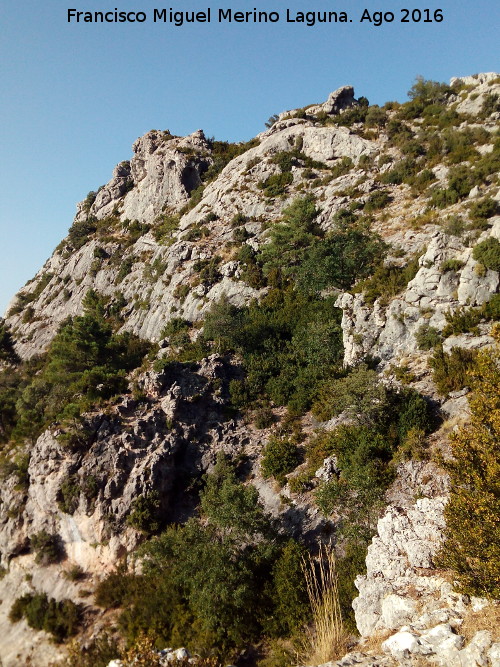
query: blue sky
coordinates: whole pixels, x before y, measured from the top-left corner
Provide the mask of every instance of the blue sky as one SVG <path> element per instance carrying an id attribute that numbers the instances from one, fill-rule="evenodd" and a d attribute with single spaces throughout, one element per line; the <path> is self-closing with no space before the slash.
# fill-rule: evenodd
<path id="1" fill-rule="evenodd" d="M 110 178 L 114 164 L 130 158 L 132 141 L 150 129 L 166 129 L 183 136 L 201 127 L 208 136 L 229 140 L 247 140 L 264 129 L 264 123 L 271 114 L 326 99 L 330 91 L 348 83 L 373 103 L 406 99 L 406 93 L 418 73 L 429 79 L 447 81 L 450 77 L 500 69 L 500 3 L 496 0 L 441 0 L 413 3 L 390 0 L 296 1 L 186 0 L 175 5 L 145 0 L 121 2 L 74 0 L 4 0 L 0 17 L 0 82 L 2 94 L 0 113 L 0 314 L 18 288 L 33 276 L 67 232 L 75 212 L 75 203 Z M 214 14 L 218 9 L 278 11 L 283 19 L 277 24 L 191 24 L 180 27 L 152 22 L 153 8 L 202 11 L 210 6 Z M 145 11 L 150 19 L 144 24 L 67 24 L 67 11 L 69 7 L 84 11 Z M 284 22 L 287 7 L 295 11 L 346 11 L 353 23 L 309 26 Z M 401 24 L 401 7 L 443 9 L 444 20 L 440 23 Z M 359 20 L 364 10 L 395 12 L 395 21 L 378 27 Z"/>

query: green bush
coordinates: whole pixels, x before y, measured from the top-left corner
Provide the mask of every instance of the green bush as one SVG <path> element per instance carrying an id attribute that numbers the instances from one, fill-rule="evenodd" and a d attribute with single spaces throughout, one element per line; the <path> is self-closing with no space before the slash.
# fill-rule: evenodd
<path id="1" fill-rule="evenodd" d="M 47 565 L 59 562 L 64 555 L 64 551 L 60 537 L 56 534 L 51 534 L 44 529 L 30 537 L 30 549 L 35 552 L 35 562 L 43 565 Z"/>
<path id="2" fill-rule="evenodd" d="M 427 324 L 422 324 L 415 335 L 416 342 L 420 350 L 427 350 L 431 349 L 436 346 L 442 342 L 442 336 L 438 330 L 438 329 Z"/>
<path id="3" fill-rule="evenodd" d="M 498 492 L 498 463 L 500 451 L 500 413 L 498 397 L 500 393 L 500 357 L 498 343 L 495 348 L 480 352 L 477 358 L 470 378 L 472 393 L 469 397 L 471 416 L 468 423 L 450 437 L 453 457 L 448 460 L 446 466 L 450 476 L 451 487 L 449 500 L 445 508 L 446 529 L 445 540 L 441 552 L 436 560 L 439 567 L 451 568 L 462 593 L 495 599 L 500 596 L 500 525 L 498 519 L 500 511 L 500 500 Z"/>
<path id="4" fill-rule="evenodd" d="M 447 311 L 445 315 L 447 322 L 443 330 L 443 337 L 447 337 L 453 335 L 470 332 L 477 334 L 479 333 L 477 326 L 482 317 L 481 309 L 469 309 L 459 308 L 453 312 Z"/>
<path id="5" fill-rule="evenodd" d="M 440 271 L 443 273 L 460 271 L 463 267 L 465 263 L 460 260 L 454 259 L 449 259 L 442 262 L 440 266 Z"/>
<path id="6" fill-rule="evenodd" d="M 325 421 L 345 411 L 350 415 L 369 421 L 376 421 L 386 406 L 387 393 L 384 387 L 379 381 L 378 374 L 363 363 L 351 369 L 347 376 L 324 384 L 312 409 L 315 416 Z"/>
<path id="7" fill-rule="evenodd" d="M 0 318 L 0 361 L 11 363 L 11 364 L 15 364 L 19 362 L 19 358 L 14 347 L 14 340 L 8 326 L 2 318 Z"/>
<path id="8" fill-rule="evenodd" d="M 334 308 L 334 298 L 310 298 L 297 292 L 290 287 L 285 290 L 272 289 L 259 303 L 251 303 L 248 307 L 239 309 L 224 301 L 214 305 L 206 317 L 203 336 L 219 353 L 237 350 L 242 356 L 246 374 L 244 380 L 233 380 L 230 385 L 232 399 L 241 408 L 250 408 L 254 402 L 267 398 L 280 405 L 293 403 L 301 409 L 307 409 L 318 381 L 328 375 L 340 364 L 342 350 L 339 311 Z"/>
<path id="9" fill-rule="evenodd" d="M 465 230 L 465 224 L 464 220 L 459 216 L 456 215 L 452 216 L 448 216 L 443 222 L 443 230 L 445 234 L 460 237 Z"/>
<path id="10" fill-rule="evenodd" d="M 160 515 L 161 501 L 159 493 L 155 490 L 146 494 L 137 496 L 133 502 L 130 513 L 127 518 L 127 523 L 137 530 L 146 534 L 151 534 L 158 531 L 160 524 Z"/>
<path id="11" fill-rule="evenodd" d="M 473 250 L 473 258 L 482 264 L 488 269 L 499 272 L 500 270 L 500 242 L 495 237 L 491 237 L 477 244 Z"/>
<path id="12" fill-rule="evenodd" d="M 157 242 L 163 245 L 168 245 L 172 238 L 174 232 L 178 229 L 179 221 L 179 216 L 163 214 L 154 221 L 153 230 L 152 232 L 154 237 Z"/>
<path id="13" fill-rule="evenodd" d="M 373 519 L 372 512 L 383 497 L 384 492 L 393 477 L 393 471 L 389 464 L 395 449 L 394 445 L 377 429 L 371 426 L 343 425 L 319 437 L 324 439 L 324 450 L 337 457 L 340 475 L 319 486 L 315 494 L 316 502 L 326 516 L 341 508 L 344 515 L 350 510 L 358 513 L 355 523 L 368 529 Z"/>
<path id="14" fill-rule="evenodd" d="M 15 434 L 21 437 L 35 437 L 52 421 L 75 417 L 93 404 L 127 390 L 126 372 L 139 365 L 150 347 L 148 343 L 129 333 L 117 335 L 113 333 L 111 325 L 98 316 L 86 314 L 65 321 L 52 341 L 46 354 L 39 362 L 37 372 L 33 373 L 23 388 L 16 404 L 17 420 Z"/>
<path id="15" fill-rule="evenodd" d="M 308 550 L 291 538 L 283 548 L 279 557 L 274 564 L 272 573 L 273 587 L 273 598 L 275 602 L 275 613 L 273 614 L 271 630 L 276 636 L 289 636 L 300 630 L 309 619 L 310 612 L 302 565 Z"/>
<path id="16" fill-rule="evenodd" d="M 498 208 L 498 202 L 490 197 L 487 197 L 483 199 L 473 203 L 470 208 L 469 213 L 472 220 L 485 220 L 497 214 Z"/>
<path id="17" fill-rule="evenodd" d="M 78 508 L 80 496 L 80 486 L 78 476 L 68 476 L 61 483 L 57 496 L 58 505 L 62 512 L 69 514 L 73 514 L 76 510 Z"/>
<path id="18" fill-rule="evenodd" d="M 119 270 L 116 276 L 115 283 L 117 285 L 122 282 L 125 277 L 130 274 L 134 265 L 137 260 L 133 255 L 130 255 L 125 258 L 121 262 Z"/>
<path id="19" fill-rule="evenodd" d="M 36 594 L 26 594 L 15 600 L 9 613 L 9 620 L 13 623 L 17 622 L 24 618 L 30 627 L 36 630 L 43 630 L 53 635 L 56 642 L 61 642 L 77 633 L 82 619 L 82 607 L 67 599 L 58 602 L 53 598 L 49 598 L 44 592 Z"/>
<path id="20" fill-rule="evenodd" d="M 354 288 L 354 292 L 363 292 L 366 303 L 373 304 L 376 299 L 381 299 L 385 304 L 392 297 L 402 292 L 417 273 L 419 269 L 418 257 L 413 257 L 403 266 L 392 264 L 386 264 L 380 263 L 370 277 L 357 283 Z"/>
<path id="21" fill-rule="evenodd" d="M 384 190 L 378 190 L 371 194 L 368 198 L 364 206 L 364 210 L 367 212 L 371 212 L 377 210 L 383 209 L 392 201 L 392 197 Z"/>
<path id="22" fill-rule="evenodd" d="M 264 190 L 264 194 L 266 197 L 273 198 L 285 194 L 287 186 L 293 182 L 293 176 L 291 172 L 288 171 L 277 174 L 270 175 L 264 182 L 259 182 L 258 186 Z"/>
<path id="23" fill-rule="evenodd" d="M 429 364 L 433 371 L 433 379 L 440 394 L 445 395 L 453 391 L 458 391 L 468 384 L 468 373 L 472 368 L 474 364 L 477 352 L 463 348 L 453 347 L 449 353 L 445 353 L 440 346 L 435 351 L 433 357 L 429 360 Z"/>
<path id="24" fill-rule="evenodd" d="M 247 142 L 237 143 L 233 143 L 225 141 L 220 141 L 210 137 L 209 142 L 211 151 L 212 163 L 202 175 L 203 182 L 206 183 L 213 181 L 230 161 L 236 157 L 259 145 L 259 140 L 255 138 Z"/>
<path id="25" fill-rule="evenodd" d="M 301 454 L 299 449 L 296 444 L 287 438 L 275 438 L 270 439 L 263 452 L 263 456 L 261 462 L 261 470 L 265 478 L 273 476 L 280 484 L 284 484 L 286 480 L 285 476 L 296 468 L 301 461 Z"/>
<path id="26" fill-rule="evenodd" d="M 500 95 L 493 93 L 487 93 L 484 98 L 481 110 L 481 116 L 484 118 L 488 118 L 491 114 L 500 112 Z"/>
<path id="27" fill-rule="evenodd" d="M 170 527 L 161 535 L 145 544 L 141 551 L 143 558 L 143 576 L 125 576 L 125 584 L 119 583 L 116 573 L 108 583 L 101 582 L 98 598 L 101 604 L 120 604 L 123 608 L 119 623 L 121 630 L 131 643 L 141 632 L 151 633 L 161 644 L 186 645 L 193 651 L 213 650 L 219 655 L 228 654 L 232 647 L 241 647 L 247 642 L 261 637 L 263 632 L 280 631 L 273 619 L 273 566 L 282 551 L 269 533 L 271 525 L 260 504 L 254 487 L 241 484 L 226 460 L 219 458 L 212 474 L 207 476 L 205 489 L 201 494 L 202 520 L 192 519 L 178 528 Z M 289 612 L 291 623 L 297 611 L 291 600 Z M 113 594 L 115 581 L 120 589 L 119 595 Z"/>

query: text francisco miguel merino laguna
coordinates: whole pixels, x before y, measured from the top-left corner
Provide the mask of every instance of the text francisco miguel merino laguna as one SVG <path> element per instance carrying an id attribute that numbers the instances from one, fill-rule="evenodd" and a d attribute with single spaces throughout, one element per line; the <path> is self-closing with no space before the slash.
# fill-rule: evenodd
<path id="1" fill-rule="evenodd" d="M 203 11 L 178 11 L 166 8 L 153 10 L 152 21 L 156 22 L 170 23 L 176 26 L 181 26 L 185 23 L 209 23 L 213 22 L 224 23 L 277 23 L 283 19 L 278 11 L 259 11 L 255 8 L 250 11 L 235 11 L 228 9 L 219 8 L 213 11 L 210 7 Z M 141 11 L 120 11 L 116 8 L 111 11 L 82 11 L 73 8 L 67 10 L 67 23 L 143 23 L 149 20 L 147 12 Z M 317 23 L 345 23 L 349 21 L 346 12 L 324 11 L 310 11 L 304 12 L 287 9 L 284 18 L 286 23 L 303 23 L 309 26 L 313 26 Z"/>

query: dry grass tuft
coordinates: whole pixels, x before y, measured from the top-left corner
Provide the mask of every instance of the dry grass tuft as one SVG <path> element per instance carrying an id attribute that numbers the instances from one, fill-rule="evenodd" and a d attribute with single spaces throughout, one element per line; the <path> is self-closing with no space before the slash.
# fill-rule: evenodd
<path id="1" fill-rule="evenodd" d="M 332 549 L 321 545 L 319 554 L 316 559 L 311 556 L 303 561 L 303 568 L 313 620 L 312 627 L 308 630 L 303 649 L 301 659 L 306 664 L 315 665 L 324 663 L 341 657 L 346 651 L 349 636 L 344 626 L 340 607 L 335 557 Z"/>
<path id="2" fill-rule="evenodd" d="M 493 642 L 500 642 L 500 604 L 491 603 L 477 612 L 471 611 L 465 616 L 463 624 L 459 627 L 459 634 L 462 634 L 468 642 L 473 637 L 476 632 L 483 630 L 487 630 L 491 632 Z"/>

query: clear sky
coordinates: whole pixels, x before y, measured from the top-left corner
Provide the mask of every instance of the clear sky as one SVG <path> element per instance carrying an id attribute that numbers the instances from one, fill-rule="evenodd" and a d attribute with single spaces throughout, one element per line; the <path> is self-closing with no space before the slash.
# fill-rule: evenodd
<path id="1" fill-rule="evenodd" d="M 247 140 L 264 129 L 264 123 L 271 114 L 325 100 L 330 91 L 348 83 L 354 86 L 356 96 L 364 95 L 373 103 L 404 99 L 417 74 L 444 82 L 452 76 L 500 70 L 500 3 L 496 0 L 412 0 L 302 0 L 213 0 L 190 0 L 169 4 L 147 0 L 101 0 L 3 0 L 0 16 L 0 93 L 0 314 L 18 288 L 33 276 L 65 235 L 75 213 L 75 203 L 109 179 L 115 164 L 131 157 L 131 143 L 149 129 L 168 129 L 179 136 L 202 128 L 208 136 L 229 140 Z M 67 23 L 68 8 L 84 11 L 144 11 L 149 19 L 143 24 L 111 24 Z M 279 11 L 281 22 L 270 24 L 217 23 L 217 9 L 248 10 Z M 201 11 L 212 7 L 212 23 L 178 26 L 153 22 L 154 8 L 181 11 Z M 286 22 L 287 7 L 293 17 L 297 11 L 345 11 L 352 22 L 312 26 Z M 445 19 L 439 23 L 401 23 L 401 7 L 442 10 Z M 364 9 L 395 13 L 394 21 L 380 26 L 359 21 Z"/>

